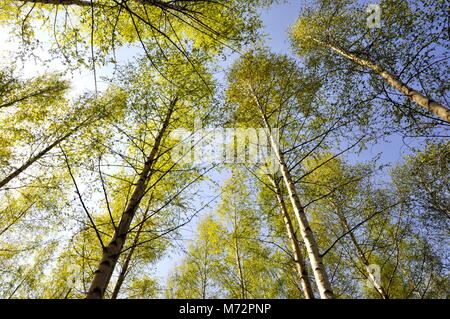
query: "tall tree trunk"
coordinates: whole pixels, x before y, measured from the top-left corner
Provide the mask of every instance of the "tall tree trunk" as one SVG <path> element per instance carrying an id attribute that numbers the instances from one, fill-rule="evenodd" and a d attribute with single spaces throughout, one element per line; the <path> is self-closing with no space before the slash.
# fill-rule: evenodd
<path id="1" fill-rule="evenodd" d="M 200 268 L 201 274 L 201 299 L 206 299 L 206 291 L 208 283 L 208 260 L 209 256 L 208 249 L 209 239 L 206 244 L 207 247 L 204 250 L 203 261 L 201 269 Z"/>
<path id="2" fill-rule="evenodd" d="M 113 292 L 111 296 L 111 299 L 117 299 L 118 293 L 119 293 L 126 276 L 127 275 L 130 262 L 135 250 L 137 243 L 138 245 L 140 235 L 150 207 L 150 202 L 149 204 L 146 211 L 144 215 L 141 223 L 139 226 L 132 244 L 132 246 L 126 257 L 123 265 L 122 266 L 121 271 L 116 282 Z"/>
<path id="3" fill-rule="evenodd" d="M 241 292 L 241 295 L 242 299 L 246 299 L 246 289 L 244 280 L 244 276 L 242 267 L 241 256 L 240 256 L 238 240 L 237 233 L 237 224 L 236 207 L 234 210 L 235 215 L 234 218 L 234 243 L 236 263 L 238 271 L 239 279 L 239 284 Z"/>
<path id="4" fill-rule="evenodd" d="M 379 65 L 367 59 L 361 58 L 338 47 L 314 38 L 310 38 L 315 42 L 321 46 L 333 50 L 353 62 L 370 69 L 383 78 L 391 86 L 411 99 L 420 106 L 433 113 L 446 122 L 450 123 L 450 109 L 422 94 L 404 83 L 391 73 L 385 70 Z"/>
<path id="5" fill-rule="evenodd" d="M 352 242 L 357 252 L 359 258 L 365 267 L 367 277 L 370 281 L 380 296 L 384 299 L 390 299 L 386 291 L 378 280 L 375 278 L 370 269 L 370 265 L 369 261 L 366 256 L 366 255 L 359 244 L 354 234 L 349 225 L 347 220 L 343 214 L 337 213 L 345 230 L 350 232 L 349 234 Z"/>
<path id="6" fill-rule="evenodd" d="M 335 299 L 334 294 L 325 268 L 322 259 L 317 242 L 311 229 L 304 210 L 302 206 L 292 177 L 285 161 L 284 156 L 278 147 L 278 144 L 273 135 L 271 126 L 262 106 L 259 102 L 258 98 L 251 87 L 249 88 L 261 115 L 269 138 L 271 147 L 277 158 L 281 171 L 282 175 L 288 191 L 289 197 L 291 203 L 300 228 L 300 232 L 308 253 L 308 255 L 313 271 L 317 287 L 318 287 L 320 295 L 322 299 Z"/>
<path id="7" fill-rule="evenodd" d="M 112 240 L 103 250 L 101 261 L 96 271 L 87 295 L 87 299 L 99 299 L 103 298 L 105 292 L 125 242 L 132 221 L 142 199 L 146 192 L 146 188 L 149 180 L 152 174 L 152 170 L 160 145 L 162 139 L 168 127 L 177 99 L 176 97 L 171 103 L 162 126 L 157 135 L 154 144 L 141 172 L 130 200 L 114 233 Z"/>
<path id="8" fill-rule="evenodd" d="M 300 282 L 305 299 L 315 299 L 314 294 L 312 288 L 311 283 L 308 276 L 308 272 L 302 252 L 299 243 L 297 236 L 295 231 L 288 211 L 280 188 L 278 183 L 273 176 L 269 175 L 269 178 L 274 188 L 286 228 L 291 245 L 291 248 L 293 252 L 295 265 L 299 276 Z"/>
<path id="9" fill-rule="evenodd" d="M 300 227 L 300 232 L 306 247 L 316 282 L 318 288 L 322 299 L 333 299 L 334 295 L 326 270 L 324 266 L 317 242 L 311 229 L 297 192 L 291 175 L 285 162 L 283 154 L 279 150 L 272 136 L 270 136 L 272 146 L 279 160 L 281 172 L 285 181 L 292 206 Z"/>

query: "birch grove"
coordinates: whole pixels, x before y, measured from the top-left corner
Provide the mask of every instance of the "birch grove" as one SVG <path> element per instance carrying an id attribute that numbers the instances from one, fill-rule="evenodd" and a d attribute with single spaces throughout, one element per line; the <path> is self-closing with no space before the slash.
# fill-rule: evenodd
<path id="1" fill-rule="evenodd" d="M 448 299 L 450 171 L 448 71 L 448 4 L 438 0 L 383 0 L 376 3 L 352 0 L 313 0 L 303 1 L 251 0 L 159 1 L 142 0 L 0 0 L 0 268 L 0 299 Z"/>

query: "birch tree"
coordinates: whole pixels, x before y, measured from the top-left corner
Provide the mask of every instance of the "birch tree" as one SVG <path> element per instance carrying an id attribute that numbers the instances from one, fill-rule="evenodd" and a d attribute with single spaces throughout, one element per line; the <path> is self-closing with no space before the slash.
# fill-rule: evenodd
<path id="1" fill-rule="evenodd" d="M 266 224 L 266 218 L 261 216 L 259 206 L 254 200 L 255 196 L 254 187 L 250 184 L 251 178 L 241 167 L 233 167 L 232 177 L 225 182 L 222 188 L 221 199 L 216 210 L 204 216 L 181 264 L 175 269 L 175 273 L 170 278 L 168 286 L 168 296 L 179 298 L 236 298 L 241 299 L 264 298 L 277 298 L 283 296 L 284 286 L 282 275 L 283 268 L 278 265 L 281 259 L 275 246 L 268 241 L 265 235 Z"/>
<path id="2" fill-rule="evenodd" d="M 189 245 L 187 252 L 180 264 L 174 270 L 173 274 L 170 275 L 166 289 L 166 295 L 170 298 L 196 298 L 201 299 L 214 298 L 222 296 L 221 289 L 223 288 L 217 283 L 218 272 L 222 271 L 220 265 L 220 261 L 223 256 L 223 243 L 225 231 L 224 227 L 215 218 L 211 213 L 204 216 L 197 227 L 197 234 Z"/>
<path id="3" fill-rule="evenodd" d="M 351 166 L 347 164 L 341 159 L 333 159 L 308 176 L 302 188 L 305 195 L 310 201 L 309 207 L 315 221 L 320 225 L 319 240 L 327 248 L 323 253 L 324 258 L 346 277 L 338 275 L 337 290 L 340 295 L 359 296 L 388 299 L 393 298 L 426 298 L 431 292 L 426 288 L 447 279 L 443 272 L 446 255 L 439 246 L 434 245 L 429 236 L 424 233 L 415 224 L 413 211 L 409 210 L 403 201 L 388 184 L 383 185 L 375 180 L 374 163 L 367 163 Z M 308 165 L 316 166 L 313 159 Z M 351 278 L 359 278 L 353 284 Z"/>
<path id="4" fill-rule="evenodd" d="M 314 294 L 309 277 L 309 272 L 307 268 L 302 249 L 300 245 L 296 231 L 286 204 L 284 199 L 284 195 L 282 190 L 280 187 L 278 179 L 274 176 L 269 175 L 269 179 L 272 184 L 279 206 L 280 211 L 285 224 L 286 229 L 289 239 L 294 257 L 295 266 L 298 273 L 303 293 L 306 299 L 315 299 Z"/>
<path id="5" fill-rule="evenodd" d="M 158 161 L 163 154 L 169 155 L 170 146 L 164 144 L 168 139 L 169 132 L 175 127 L 177 122 L 180 124 L 192 117 L 195 110 L 199 111 L 209 101 L 210 93 L 210 86 L 205 86 L 204 82 L 208 75 L 204 70 L 204 76 L 200 77 L 187 67 L 183 68 L 180 55 L 174 55 L 171 60 L 166 62 L 166 72 L 171 74 L 171 82 L 167 82 L 163 77 L 158 77 L 156 69 L 150 69 L 146 72 L 134 72 L 130 79 L 130 93 L 134 95 L 130 101 L 130 107 L 144 110 L 150 106 L 153 119 L 156 114 L 154 140 L 150 143 L 145 143 L 141 150 L 144 157 L 141 163 L 135 167 L 137 175 L 132 187 L 129 199 L 121 214 L 120 219 L 108 244 L 103 247 L 102 257 L 87 294 L 87 298 L 99 298 L 103 297 L 123 248 L 133 220 L 142 200 L 156 184 L 150 182 L 155 176 Z M 178 164 L 174 162 L 156 181 L 160 180 Z M 152 124 L 144 121 L 143 133 L 147 135 L 146 129 Z M 149 64 L 143 60 L 144 66 Z M 187 82 L 187 78 L 192 79 Z"/>
<path id="6" fill-rule="evenodd" d="M 353 90 L 350 98 L 374 90 L 378 97 L 376 101 L 384 107 L 380 114 L 385 118 L 397 121 L 408 119 L 417 127 L 424 127 L 421 123 L 429 118 L 436 119 L 433 123 L 447 125 L 450 120 L 446 82 L 447 74 L 442 72 L 447 68 L 448 58 L 445 53 L 448 49 L 448 35 L 445 29 L 447 8 L 443 1 L 381 1 L 379 6 L 367 15 L 369 2 L 347 1 L 317 1 L 303 8 L 297 21 L 290 31 L 294 50 L 308 61 L 309 65 L 327 72 L 336 85 L 340 83 L 339 78 L 343 78 L 356 84 L 360 91 Z M 374 106 L 367 104 L 358 111 L 372 118 L 378 113 Z M 374 18 L 379 25 L 373 26 Z"/>
<path id="7" fill-rule="evenodd" d="M 319 249 L 299 197 L 291 171 L 287 164 L 284 153 L 277 138 L 272 134 L 272 129 L 277 128 L 273 125 L 281 118 L 282 126 L 292 122 L 299 123 L 305 123 L 312 124 L 321 117 L 320 112 L 314 111 L 311 105 L 312 97 L 320 85 L 316 80 L 303 76 L 300 70 L 294 62 L 286 57 L 263 52 L 250 52 L 234 65 L 229 77 L 230 87 L 228 93 L 230 100 L 235 102 L 240 108 L 240 113 L 236 113 L 243 122 L 244 118 L 251 123 L 257 123 L 266 129 L 271 146 L 289 195 L 289 199 L 300 227 L 300 233 L 307 250 L 316 282 L 322 298 L 330 298 L 334 297 L 327 273 L 321 257 Z M 291 137 L 287 133 L 286 138 Z"/>

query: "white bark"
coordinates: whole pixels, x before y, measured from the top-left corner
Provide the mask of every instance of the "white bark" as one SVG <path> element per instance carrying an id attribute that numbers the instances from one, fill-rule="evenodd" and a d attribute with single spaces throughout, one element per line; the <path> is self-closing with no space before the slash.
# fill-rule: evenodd
<path id="1" fill-rule="evenodd" d="M 404 83 L 391 73 L 385 70 L 379 65 L 369 60 L 361 58 L 338 47 L 324 42 L 314 38 L 310 38 L 315 42 L 321 46 L 333 50 L 353 62 L 370 69 L 383 78 L 391 86 L 412 100 L 417 104 L 422 107 L 438 116 L 442 120 L 450 123 L 450 109 L 431 99 Z"/>
<path id="2" fill-rule="evenodd" d="M 291 245 L 291 248 L 294 256 L 294 260 L 299 277 L 302 290 L 305 298 L 308 299 L 315 299 L 310 280 L 309 281 L 308 271 L 305 262 L 298 240 L 296 233 L 295 233 L 291 218 L 288 211 L 282 194 L 278 184 L 273 177 L 269 175 L 269 178 L 274 188 L 286 228 Z"/>
<path id="3" fill-rule="evenodd" d="M 322 299 L 335 299 L 334 294 L 325 268 L 322 259 L 317 242 L 308 222 L 305 212 L 301 203 L 291 175 L 286 163 L 283 155 L 279 149 L 278 144 L 271 132 L 271 126 L 262 106 L 261 106 L 257 97 L 254 93 L 251 87 L 249 87 L 264 122 L 270 142 L 271 147 L 276 156 L 279 163 L 284 182 L 287 188 L 289 197 L 291 203 L 300 228 L 300 233 L 305 244 L 317 286 Z"/>

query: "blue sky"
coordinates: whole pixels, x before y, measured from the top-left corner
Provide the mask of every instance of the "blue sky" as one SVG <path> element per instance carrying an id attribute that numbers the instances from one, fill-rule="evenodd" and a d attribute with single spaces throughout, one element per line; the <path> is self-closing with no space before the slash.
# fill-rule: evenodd
<path id="1" fill-rule="evenodd" d="M 274 5 L 267 9 L 262 9 L 261 12 L 265 27 L 264 31 L 268 34 L 267 44 L 274 52 L 281 53 L 286 53 L 290 52 L 290 46 L 287 35 L 288 28 L 295 22 L 300 11 L 303 0 L 292 0 L 286 3 Z"/>

